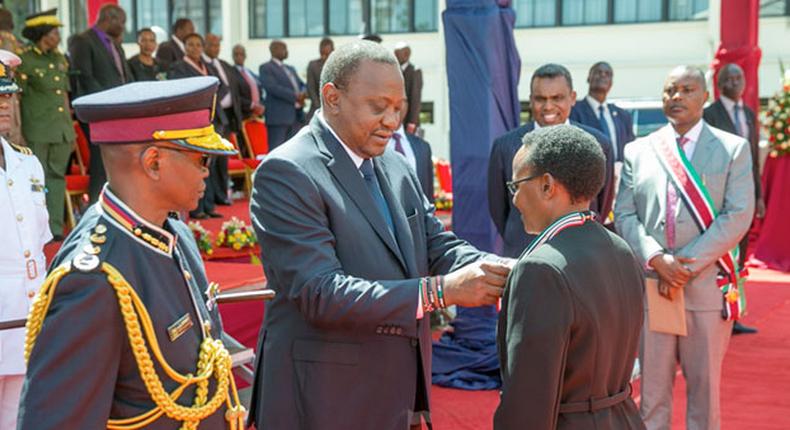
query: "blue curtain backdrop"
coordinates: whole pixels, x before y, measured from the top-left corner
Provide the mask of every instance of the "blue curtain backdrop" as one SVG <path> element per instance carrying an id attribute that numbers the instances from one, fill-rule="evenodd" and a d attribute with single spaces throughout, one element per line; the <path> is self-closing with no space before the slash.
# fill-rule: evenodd
<path id="1" fill-rule="evenodd" d="M 447 9 L 442 13 L 446 48 L 446 66 L 449 86 L 451 157 L 454 190 L 453 227 L 456 234 L 483 250 L 496 251 L 499 247 L 496 232 L 488 214 L 486 183 L 488 160 L 492 143 L 495 138 L 518 126 L 520 108 L 517 89 L 521 65 L 513 35 L 515 16 L 510 0 L 447 0 Z M 493 306 L 477 308 L 460 308 L 452 324 L 454 330 L 443 335 L 433 348 L 433 382 L 439 385 L 467 389 L 494 389 L 500 386 L 498 358 L 496 354 L 495 333 L 497 314 Z"/>

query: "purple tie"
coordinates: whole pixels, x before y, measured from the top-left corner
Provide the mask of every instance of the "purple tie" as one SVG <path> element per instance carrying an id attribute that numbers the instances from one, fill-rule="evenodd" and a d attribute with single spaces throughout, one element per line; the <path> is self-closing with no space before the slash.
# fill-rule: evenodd
<path id="1" fill-rule="evenodd" d="M 397 133 L 393 134 L 393 136 L 395 140 L 395 150 L 401 154 L 405 156 L 405 153 L 403 147 L 401 143 L 401 135 Z"/>
<path id="2" fill-rule="evenodd" d="M 675 234 L 676 220 L 675 216 L 679 198 L 676 188 L 671 179 L 668 178 L 667 191 L 666 214 L 665 213 L 666 225 L 665 231 L 666 235 L 666 246 L 668 250 L 674 250 L 675 246 Z M 684 146 L 689 140 L 684 137 L 679 137 L 677 141 L 679 147 L 679 151 L 683 151 Z"/>

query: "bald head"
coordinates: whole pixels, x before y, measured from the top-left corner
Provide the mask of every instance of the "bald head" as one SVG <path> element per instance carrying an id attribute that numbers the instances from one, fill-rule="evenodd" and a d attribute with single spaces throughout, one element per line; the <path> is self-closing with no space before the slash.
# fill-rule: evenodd
<path id="1" fill-rule="evenodd" d="M 120 6 L 112 4 L 105 4 L 100 8 L 96 24 L 96 25 L 106 33 L 113 38 L 117 38 L 123 35 L 126 20 L 126 14 Z"/>
<path id="2" fill-rule="evenodd" d="M 671 80 L 677 80 L 681 78 L 690 78 L 696 81 L 702 88 L 706 88 L 707 84 L 704 74 L 699 68 L 693 66 L 687 65 L 678 66 L 671 70 L 667 78 L 667 82 Z"/>
<path id="3" fill-rule="evenodd" d="M 221 37 L 217 35 L 212 33 L 208 33 L 205 37 L 204 51 L 207 56 L 213 59 L 217 58 L 219 54 L 221 47 Z"/>
<path id="4" fill-rule="evenodd" d="M 745 77 L 742 68 L 738 65 L 734 63 L 730 63 L 723 66 L 719 71 L 717 77 L 717 85 L 722 95 L 734 101 L 740 101 L 745 90 Z"/>

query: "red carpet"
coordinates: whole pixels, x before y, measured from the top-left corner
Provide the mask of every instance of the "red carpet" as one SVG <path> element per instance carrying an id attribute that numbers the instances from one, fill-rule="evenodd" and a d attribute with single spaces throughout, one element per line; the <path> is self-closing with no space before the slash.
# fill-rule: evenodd
<path id="1" fill-rule="evenodd" d="M 754 269 L 747 287 L 749 314 L 743 320 L 744 324 L 758 328 L 760 332 L 755 335 L 733 336 L 724 364 L 722 383 L 722 430 L 785 430 L 790 428 L 790 397 L 786 392 L 790 384 L 790 367 L 786 366 L 790 352 L 790 275 L 772 271 Z M 433 386 L 433 418 L 436 429 L 479 430 L 491 429 L 493 413 L 498 403 L 498 393 L 494 391 L 472 392 L 444 388 Z M 673 429 L 685 429 L 685 385 L 683 378 L 678 376 L 674 390 Z M 638 388 L 633 395 L 638 396 Z"/>

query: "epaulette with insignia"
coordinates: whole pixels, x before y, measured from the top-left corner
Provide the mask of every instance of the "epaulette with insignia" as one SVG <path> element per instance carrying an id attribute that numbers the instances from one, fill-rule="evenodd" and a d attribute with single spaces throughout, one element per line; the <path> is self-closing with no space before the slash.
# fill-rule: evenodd
<path id="1" fill-rule="evenodd" d="M 107 239 L 105 235 L 107 228 L 104 224 L 97 224 L 89 237 L 90 243 L 86 244 L 82 249 L 82 251 L 75 256 L 72 261 L 72 266 L 76 269 L 83 272 L 89 272 L 94 270 L 99 266 L 100 262 L 99 254 L 101 253 L 100 245 L 104 244 Z"/>
<path id="2" fill-rule="evenodd" d="M 8 142 L 11 147 L 16 151 L 25 155 L 33 155 L 33 153 L 31 149 L 27 147 Z"/>

